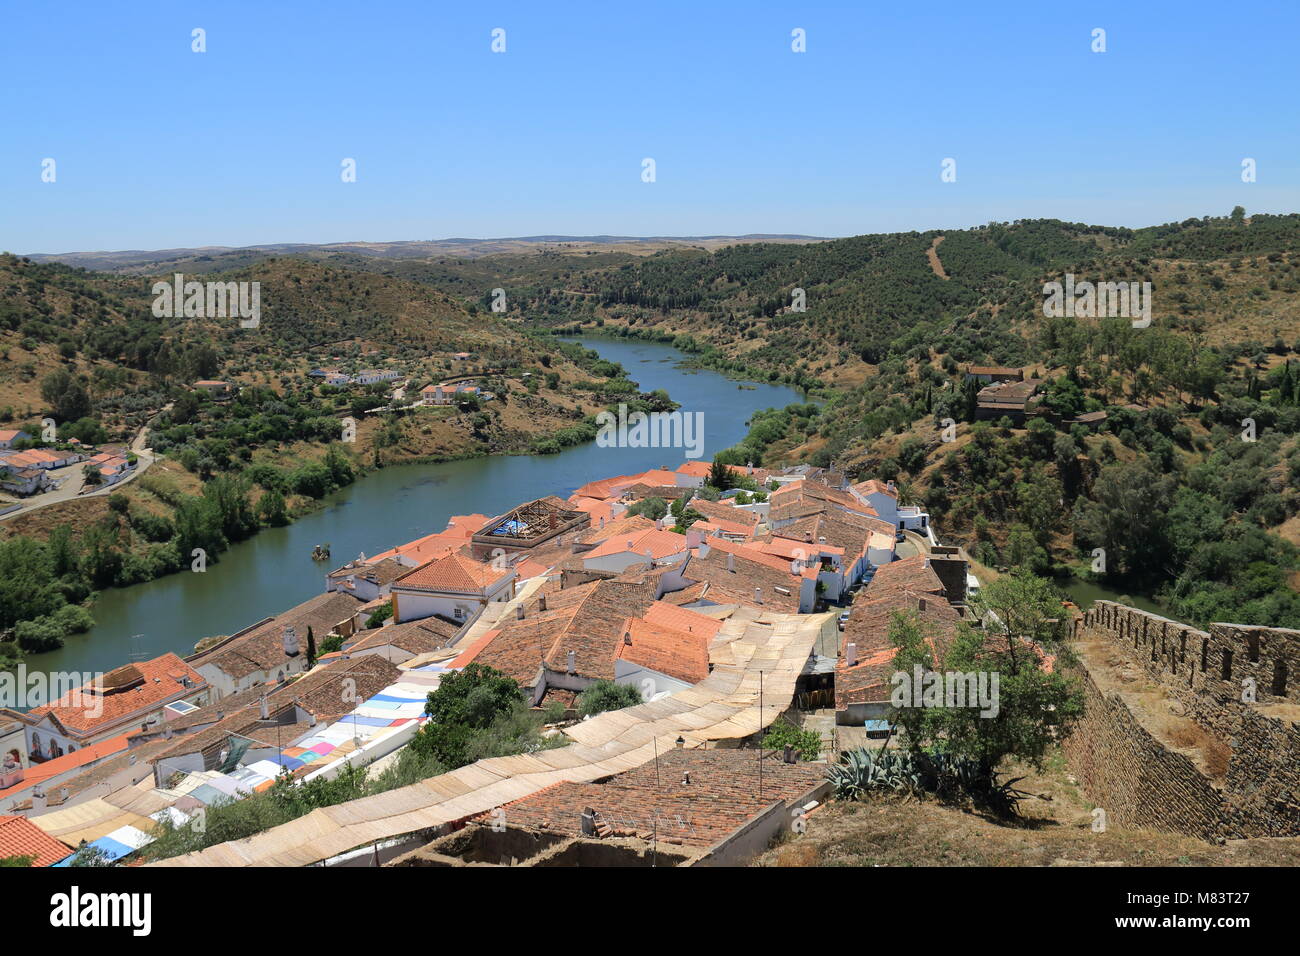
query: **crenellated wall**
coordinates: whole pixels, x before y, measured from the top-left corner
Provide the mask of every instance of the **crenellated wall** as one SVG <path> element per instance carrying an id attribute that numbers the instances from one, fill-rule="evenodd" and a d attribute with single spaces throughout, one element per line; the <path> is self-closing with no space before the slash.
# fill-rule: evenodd
<path id="1" fill-rule="evenodd" d="M 1215 623 L 1207 632 L 1130 607 L 1101 600 L 1072 624 L 1089 708 L 1085 718 L 1064 745 L 1065 753 L 1090 798 L 1121 826 L 1174 830 L 1205 838 L 1300 835 L 1300 631 Z"/>

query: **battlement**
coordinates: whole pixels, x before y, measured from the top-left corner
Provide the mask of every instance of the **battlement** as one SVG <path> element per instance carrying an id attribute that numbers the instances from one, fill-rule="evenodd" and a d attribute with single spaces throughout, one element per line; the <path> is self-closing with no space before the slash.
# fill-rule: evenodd
<path id="1" fill-rule="evenodd" d="M 1120 826 L 1184 832 L 1207 839 L 1300 835 L 1300 631 L 1214 622 L 1207 631 L 1113 602 L 1099 601 L 1086 614 L 1074 618 L 1072 632 L 1086 699 L 1086 715 L 1062 747 L 1089 798 Z"/>
<path id="2" fill-rule="evenodd" d="M 1255 701 L 1262 703 L 1300 702 L 1300 631 L 1287 629 L 1214 622 L 1208 632 L 1134 608 L 1107 601 L 1098 601 L 1088 612 L 1074 621 L 1074 637 L 1087 633 L 1106 637 L 1126 648 L 1135 662 L 1141 664 L 1148 676 L 1175 691 L 1187 690 L 1221 703 Z"/>

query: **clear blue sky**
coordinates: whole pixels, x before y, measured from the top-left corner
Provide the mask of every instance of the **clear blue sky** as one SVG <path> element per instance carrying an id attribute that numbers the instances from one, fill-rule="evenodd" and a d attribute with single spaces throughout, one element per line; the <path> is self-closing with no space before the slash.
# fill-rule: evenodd
<path id="1" fill-rule="evenodd" d="M 1212 2 L 823 3 L 734 2 L 578 3 L 309 2 L 110 2 L 36 3 L 0 0 L 0 74 L 6 103 L 0 131 L 0 250 L 40 252 L 212 245 L 566 234 L 690 235 L 762 232 L 837 236 L 1042 217 L 1136 226 L 1230 211 L 1300 212 L 1300 2 Z M 1258 182 L 1240 182 L 1242 157 L 1258 160 Z M 807 53 L 791 53 L 791 29 L 807 30 Z M 1107 53 L 1091 53 L 1091 30 L 1107 30 Z M 940 182 L 940 162 L 957 159 L 957 182 Z M 357 183 L 339 181 L 345 156 L 358 163 Z M 194 27 L 207 30 L 207 53 L 190 52 Z M 490 32 L 506 29 L 507 53 L 492 54 Z M 57 161 L 57 183 L 41 183 L 41 161 Z M 657 161 L 657 182 L 640 181 L 644 156 Z"/>

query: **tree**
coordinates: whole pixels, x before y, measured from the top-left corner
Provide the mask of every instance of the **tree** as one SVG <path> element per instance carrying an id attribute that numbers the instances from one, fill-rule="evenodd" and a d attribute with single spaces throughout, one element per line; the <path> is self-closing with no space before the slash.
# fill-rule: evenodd
<path id="1" fill-rule="evenodd" d="M 655 520 L 662 518 L 668 513 L 668 505 L 661 497 L 651 496 L 629 505 L 626 510 L 626 516 L 640 515 Z"/>
<path id="2" fill-rule="evenodd" d="M 88 392 L 78 379 L 66 369 L 60 368 L 50 373 L 41 380 L 41 396 L 50 406 L 58 420 L 64 422 L 75 421 L 91 415 L 92 407 Z"/>
<path id="3" fill-rule="evenodd" d="M 312 626 L 308 625 L 306 638 L 307 650 L 307 665 L 309 670 L 314 667 L 317 661 L 317 648 Z"/>
<path id="4" fill-rule="evenodd" d="M 1075 540 L 1085 547 L 1099 546 L 1105 550 L 1106 570 L 1109 575 L 1129 574 L 1142 570 L 1149 571 L 1163 567 L 1168 555 L 1164 518 L 1169 506 L 1174 481 L 1169 475 L 1158 473 L 1145 458 L 1129 462 L 1117 462 L 1103 467 L 1094 485 L 1094 501 L 1080 498 L 1075 507 Z"/>
<path id="5" fill-rule="evenodd" d="M 472 662 L 462 670 L 445 674 L 437 689 L 428 695 L 425 712 L 431 718 L 408 745 L 417 753 L 433 757 L 450 770 L 470 762 L 469 747 L 475 732 L 485 730 L 499 717 L 506 715 L 516 706 L 526 702 L 517 682 L 493 668 Z"/>
<path id="6" fill-rule="evenodd" d="M 917 666 L 946 685 L 947 675 L 973 675 L 989 693 L 991 707 L 967 706 L 931 705 L 896 708 L 896 722 L 906 730 L 907 745 L 913 753 L 930 752 L 973 761 L 984 774 L 991 774 L 1005 758 L 1015 757 L 1039 768 L 1050 746 L 1069 733 L 1083 712 L 1083 695 L 1075 680 L 1056 668 L 1049 672 L 1040 665 L 1040 657 L 1011 632 L 986 634 L 961 621 L 947 645 L 935 639 L 934 632 L 910 612 L 893 612 L 888 635 L 897 650 L 893 665 L 904 675 L 911 675 Z M 1037 629 L 1029 621 L 1019 620 L 1017 625 Z M 1019 584 L 1011 590 L 1026 593 Z M 1022 652 L 1013 649 L 1019 642 Z"/>
<path id="7" fill-rule="evenodd" d="M 279 490 L 273 488 L 263 493 L 258 502 L 257 509 L 260 519 L 264 524 L 277 527 L 287 524 L 289 520 L 285 498 Z"/>
<path id="8" fill-rule="evenodd" d="M 733 486 L 733 474 L 730 467 L 722 461 L 719 457 L 715 457 L 705 482 L 708 486 L 724 492 Z"/>
<path id="9" fill-rule="evenodd" d="M 584 690 L 577 698 L 576 705 L 578 712 L 581 716 L 590 716 L 607 711 L 622 709 L 642 702 L 642 695 L 635 686 L 628 684 L 620 684 L 607 680 L 598 680 Z"/>
<path id="10" fill-rule="evenodd" d="M 1058 622 L 1062 612 L 1061 597 L 1049 581 L 1020 568 L 987 582 L 970 602 L 976 615 L 984 620 L 987 634 L 1000 636 L 1007 652 L 1014 661 L 1025 642 L 1039 647 L 1056 643 L 1058 635 Z"/>

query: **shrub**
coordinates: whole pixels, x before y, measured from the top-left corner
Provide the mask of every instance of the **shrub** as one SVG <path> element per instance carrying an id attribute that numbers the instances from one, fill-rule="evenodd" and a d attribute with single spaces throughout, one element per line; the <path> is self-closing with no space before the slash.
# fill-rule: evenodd
<path id="1" fill-rule="evenodd" d="M 576 702 L 578 712 L 582 716 L 591 716 L 608 711 L 620 709 L 642 703 L 641 693 L 635 686 L 618 684 L 608 680 L 599 680 L 592 684 L 579 695 Z"/>
<path id="2" fill-rule="evenodd" d="M 817 760 L 821 752 L 821 736 L 815 731 L 802 729 L 787 720 L 779 720 L 769 728 L 763 740 L 763 748 L 782 751 L 787 746 L 791 747 L 806 761 Z"/>

